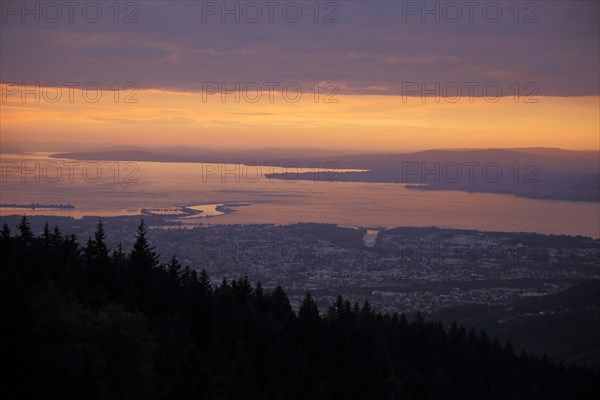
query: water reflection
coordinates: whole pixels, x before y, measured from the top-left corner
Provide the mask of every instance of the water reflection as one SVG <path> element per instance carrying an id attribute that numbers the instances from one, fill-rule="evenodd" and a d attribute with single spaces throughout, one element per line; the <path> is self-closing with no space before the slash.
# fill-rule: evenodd
<path id="1" fill-rule="evenodd" d="M 98 166 L 88 169 L 88 176 L 100 168 L 102 176 L 95 180 L 81 178 L 87 162 L 62 159 L 49 159 L 47 154 L 36 154 L 22 155 L 2 155 L 2 163 L 41 163 L 40 172 L 45 162 L 72 163 L 73 179 L 62 179 L 54 182 L 42 179 L 35 181 L 35 173 L 3 175 L 1 185 L 2 203 L 28 204 L 33 203 L 55 204 L 68 203 L 75 205 L 75 209 L 34 210 L 28 209 L 0 209 L 0 215 L 26 214 L 71 216 L 77 218 L 87 215 L 102 216 L 141 215 L 141 210 L 164 207 L 185 207 L 189 205 L 203 217 L 214 217 L 212 223 L 265 223 L 284 224 L 300 222 L 320 222 L 362 227 L 435 226 L 487 230 L 577 234 L 600 237 L 600 211 L 597 203 L 524 199 L 508 195 L 479 194 L 445 191 L 423 191 L 407 189 L 404 184 L 276 180 L 264 178 L 252 181 L 231 176 L 203 175 L 200 164 L 183 163 L 135 162 L 136 171 L 125 163 L 97 162 Z M 246 207 L 236 207 L 234 212 L 225 212 L 217 206 L 241 203 L 250 205 Z"/>

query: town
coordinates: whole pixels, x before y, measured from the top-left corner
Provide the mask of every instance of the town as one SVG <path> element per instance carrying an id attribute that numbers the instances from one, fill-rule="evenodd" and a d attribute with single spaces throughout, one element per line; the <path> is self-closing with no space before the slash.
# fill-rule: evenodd
<path id="1" fill-rule="evenodd" d="M 381 312 L 429 313 L 452 307 L 470 304 L 489 305 L 505 305 L 525 297 L 555 293 L 579 282 L 600 277 L 600 249 L 598 240 L 584 237 L 545 235 L 530 233 L 507 233 L 435 228 L 418 228 L 370 229 L 322 224 L 269 225 L 265 224 L 232 225 L 204 224 L 184 229 L 159 217 L 144 217 L 149 229 L 148 238 L 165 263 L 175 255 L 183 265 L 196 270 L 206 269 L 216 284 L 244 276 L 270 289 L 280 286 L 287 292 L 294 307 L 298 306 L 307 292 L 311 293 L 322 310 L 326 310 L 339 294 L 360 305 L 366 301 Z M 103 220 L 109 246 L 115 250 L 120 243 L 125 250 L 132 246 L 140 219 L 131 217 L 111 217 Z M 46 220 L 77 236 L 82 244 L 93 234 L 98 218 L 88 217 L 78 220 L 62 217 L 31 217 L 32 227 L 40 231 Z M 14 226 L 19 217 L 2 217 L 1 221 Z M 374 243 L 365 242 L 373 231 L 378 232 Z"/>

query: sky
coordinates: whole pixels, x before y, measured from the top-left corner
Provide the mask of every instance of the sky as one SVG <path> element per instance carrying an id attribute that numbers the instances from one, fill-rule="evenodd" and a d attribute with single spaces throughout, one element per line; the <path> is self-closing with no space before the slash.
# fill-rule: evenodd
<path id="1" fill-rule="evenodd" d="M 71 7 L 62 2 L 1 2 L 0 77 L 2 92 L 0 121 L 2 142 L 56 142 L 253 147 L 311 147 L 386 150 L 481 147 L 558 147 L 570 149 L 599 149 L 600 6 L 597 1 L 477 2 L 416 2 L 390 1 L 202 2 L 181 1 L 81 2 Z"/>

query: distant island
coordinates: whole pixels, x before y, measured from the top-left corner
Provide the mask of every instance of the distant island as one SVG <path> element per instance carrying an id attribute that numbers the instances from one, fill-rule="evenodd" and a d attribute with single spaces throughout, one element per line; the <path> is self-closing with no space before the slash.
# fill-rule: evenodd
<path id="1" fill-rule="evenodd" d="M 73 209 L 76 207 L 71 204 L 47 204 L 39 203 L 21 204 L 17 204 L 11 203 L 13 204 L 0 204 L 0 207 L 11 208 L 27 208 L 34 209 L 41 208 L 64 209 Z"/>

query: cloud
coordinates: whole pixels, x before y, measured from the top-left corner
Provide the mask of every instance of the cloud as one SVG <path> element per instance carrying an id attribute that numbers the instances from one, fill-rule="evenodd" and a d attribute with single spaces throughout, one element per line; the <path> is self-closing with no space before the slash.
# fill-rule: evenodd
<path id="1" fill-rule="evenodd" d="M 72 24 L 64 18 L 57 23 L 21 23 L 18 17 L 11 17 L 1 24 L 2 57 L 0 61 L 3 82 L 135 82 L 143 89 L 165 89 L 175 91 L 200 91 L 203 83 L 298 82 L 307 87 L 312 82 L 337 82 L 343 94 L 402 94 L 404 82 L 446 83 L 451 82 L 497 82 L 506 89 L 514 83 L 537 82 L 540 95 L 574 96 L 579 95 L 597 95 L 600 88 L 598 75 L 600 46 L 598 34 L 599 6 L 597 2 L 533 2 L 539 6 L 534 16 L 538 23 L 522 23 L 533 12 L 520 3 L 520 13 L 516 16 L 508 7 L 510 2 L 496 2 L 503 7 L 501 20 L 496 23 L 487 22 L 478 8 L 473 22 L 469 22 L 465 12 L 458 23 L 449 23 L 443 13 L 438 24 L 431 15 L 423 24 L 420 15 L 406 15 L 402 2 L 379 1 L 361 2 L 338 1 L 337 23 L 321 23 L 332 10 L 321 9 L 316 23 L 309 2 L 296 2 L 302 5 L 302 19 L 297 23 L 289 23 L 277 12 L 272 23 L 267 20 L 265 12 L 259 23 L 248 23 L 243 14 L 240 23 L 221 23 L 221 15 L 210 15 L 204 24 L 202 2 L 154 2 L 138 2 L 137 24 L 114 23 L 109 9 L 105 8 L 102 20 L 95 24 L 76 19 Z M 427 5 L 445 7 L 443 1 Z"/>

